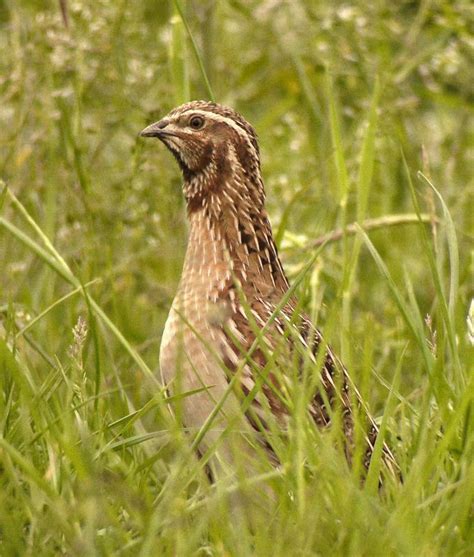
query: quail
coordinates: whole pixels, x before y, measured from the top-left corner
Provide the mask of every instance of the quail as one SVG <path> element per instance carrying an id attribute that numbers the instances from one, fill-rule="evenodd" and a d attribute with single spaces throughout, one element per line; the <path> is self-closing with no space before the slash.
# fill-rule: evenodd
<path id="1" fill-rule="evenodd" d="M 338 410 L 347 458 L 350 462 L 353 453 L 354 421 L 352 398 L 360 407 L 361 401 L 356 389 L 352 387 L 347 372 L 302 310 L 292 292 L 280 260 L 265 205 L 265 192 L 261 172 L 258 140 L 253 127 L 233 109 L 213 102 L 193 101 L 177 107 L 161 120 L 146 127 L 140 136 L 158 138 L 175 157 L 183 175 L 183 187 L 189 225 L 189 236 L 181 279 L 166 322 L 160 347 L 160 366 L 162 379 L 169 392 L 182 395 L 180 415 L 187 430 L 197 437 L 196 449 L 212 463 L 212 474 L 217 475 L 232 469 L 238 459 L 247 459 L 254 451 L 263 450 L 269 455 L 269 462 L 278 464 L 278 455 L 271 441 L 275 429 L 286 431 L 294 406 L 292 385 L 306 376 L 307 390 L 306 415 L 321 429 L 326 429 Z M 378 431 L 373 419 L 366 413 L 368 425 L 365 436 L 364 467 L 368 468 Z M 397 465 L 388 447 L 384 445 L 383 460 L 389 469 Z"/>

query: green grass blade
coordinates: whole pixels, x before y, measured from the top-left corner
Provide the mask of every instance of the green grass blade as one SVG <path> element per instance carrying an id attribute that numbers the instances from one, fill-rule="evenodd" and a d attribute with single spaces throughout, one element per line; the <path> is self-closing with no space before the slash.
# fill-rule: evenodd
<path id="1" fill-rule="evenodd" d="M 197 61 L 199 66 L 200 72 L 209 96 L 211 101 L 215 101 L 215 97 L 208 78 L 204 65 L 203 61 L 196 43 L 181 6 L 179 0 L 174 0 L 174 4 L 186 29 L 189 38 Z"/>

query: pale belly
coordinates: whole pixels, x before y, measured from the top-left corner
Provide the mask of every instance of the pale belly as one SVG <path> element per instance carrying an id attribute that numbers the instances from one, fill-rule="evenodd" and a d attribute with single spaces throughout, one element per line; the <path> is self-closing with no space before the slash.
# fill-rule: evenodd
<path id="1" fill-rule="evenodd" d="M 192 304 L 188 304 L 186 313 L 178 311 L 179 303 L 174 302 L 165 326 L 160 349 L 160 369 L 163 382 L 167 387 L 170 395 L 183 394 L 199 391 L 179 399 L 175 406 L 176 414 L 182 416 L 183 424 L 190 434 L 194 436 L 214 411 L 218 405 L 222 406 L 200 446 L 201 452 L 217 441 L 224 430 L 235 427 L 241 432 L 243 425 L 240 404 L 229 385 L 229 372 L 224 365 L 224 356 L 232 352 L 220 327 L 210 324 L 214 317 L 214 312 L 219 310 L 205 303 L 195 305 L 194 300 Z M 190 305 L 194 311 L 189 311 Z"/>
<path id="2" fill-rule="evenodd" d="M 209 463 L 214 477 L 225 478 L 232 478 L 240 468 L 245 475 L 268 471 L 269 461 L 257 459 L 255 449 L 257 436 L 241 409 L 242 400 L 237 397 L 223 362 L 223 356 L 226 352 L 226 342 L 222 332 L 216 327 L 194 322 L 185 323 L 178 313 L 172 308 L 168 317 L 162 339 L 160 357 L 160 368 L 163 382 L 167 387 L 170 395 L 190 393 L 189 395 L 178 399 L 172 405 L 175 415 L 180 418 L 192 441 L 206 423 L 206 431 L 198 445 L 200 454 L 212 453 Z M 213 421 L 208 426 L 211 415 Z"/>
<path id="3" fill-rule="evenodd" d="M 202 392 L 190 395 L 183 400 L 183 416 L 186 427 L 195 430 L 201 427 L 227 389 L 229 384 L 223 362 L 223 356 L 225 349 L 225 341 L 222 331 L 210 326 L 201 311 L 198 315 L 199 319 L 194 319 L 192 314 L 179 312 L 174 303 L 166 323 L 162 339 L 160 351 L 160 368 L 162 379 L 171 394 L 186 393 L 197 390 L 202 390 Z"/>
<path id="4" fill-rule="evenodd" d="M 181 420 L 192 441 L 201 430 L 202 436 L 197 447 L 202 456 L 208 451 L 212 456 L 208 463 L 216 476 L 232 477 L 241 464 L 247 473 L 260 471 L 260 463 L 255 467 L 255 432 L 241 409 L 242 397 L 235 394 L 242 391 L 239 385 L 232 384 L 232 377 L 239 365 L 238 358 L 228 343 L 223 327 L 229 324 L 232 312 L 226 302 L 213 303 L 222 293 L 232 276 L 226 257 L 219 244 L 215 242 L 209 229 L 198 220 L 192 226 L 181 282 L 166 323 L 160 347 L 160 369 L 163 382 L 170 395 L 182 395 L 173 400 L 171 406 L 177 418 Z M 231 361 L 233 370 L 229 370 L 223 363 Z M 244 370 L 237 375 L 240 380 Z"/>

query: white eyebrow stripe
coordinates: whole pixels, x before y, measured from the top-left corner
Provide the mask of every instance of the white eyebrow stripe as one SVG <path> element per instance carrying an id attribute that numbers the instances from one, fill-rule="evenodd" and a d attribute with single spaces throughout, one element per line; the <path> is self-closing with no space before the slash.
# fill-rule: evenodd
<path id="1" fill-rule="evenodd" d="M 189 108 L 179 116 L 182 116 L 188 112 L 193 114 L 202 116 L 218 122 L 224 123 L 228 125 L 237 132 L 240 136 L 244 138 L 252 153 L 257 160 L 259 160 L 258 154 L 251 140 L 248 132 L 243 128 L 237 124 L 235 122 L 232 118 L 220 115 L 211 111 L 202 110 Z"/>

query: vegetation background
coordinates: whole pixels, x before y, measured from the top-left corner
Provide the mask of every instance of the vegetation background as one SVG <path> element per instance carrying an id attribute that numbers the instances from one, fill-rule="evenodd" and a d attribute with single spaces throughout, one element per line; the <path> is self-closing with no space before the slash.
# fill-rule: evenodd
<path id="1" fill-rule="evenodd" d="M 254 1 L 0 0 L 0 176 L 2 180 L 0 226 L 0 555 L 472 555 L 474 544 L 474 457 L 473 360 L 474 317 L 472 308 L 472 195 L 473 7 L 469 0 L 333 1 Z M 271 479 L 251 478 L 254 486 L 270 480 L 277 495 L 276 505 L 237 516 L 227 507 L 226 490 L 207 484 L 179 428 L 169 415 L 156 379 L 160 337 L 180 273 L 186 241 L 185 215 L 177 166 L 162 145 L 137 138 L 140 130 L 182 101 L 210 96 L 241 111 L 259 133 L 269 210 L 286 269 L 293 281 L 319 246 L 320 251 L 297 292 L 349 369 L 393 446 L 403 470 L 404 484 L 388 483 L 380 493 L 372 480 L 361 486 L 329 439 L 292 450 Z M 356 221 L 366 230 L 348 233 L 320 248 L 321 237 Z"/>

